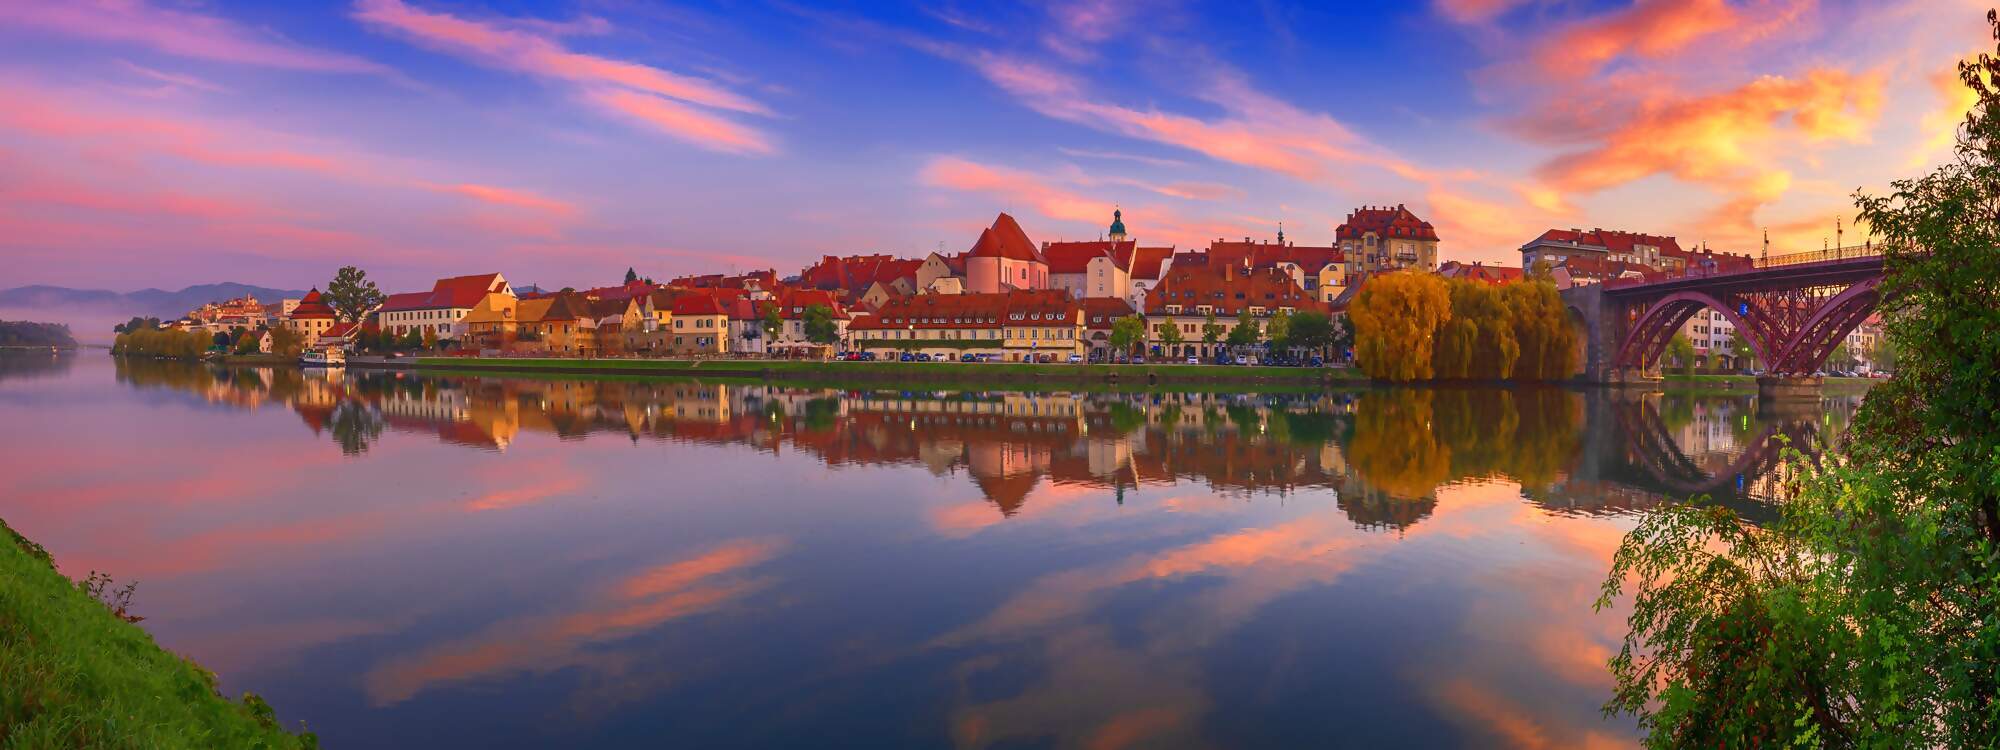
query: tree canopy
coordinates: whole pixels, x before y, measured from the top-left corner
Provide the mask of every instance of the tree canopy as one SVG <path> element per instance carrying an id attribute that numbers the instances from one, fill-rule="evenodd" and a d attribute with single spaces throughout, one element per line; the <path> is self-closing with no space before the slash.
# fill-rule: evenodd
<path id="1" fill-rule="evenodd" d="M 1451 318 L 1451 302 L 1445 282 L 1433 274 L 1399 271 L 1370 277 L 1356 294 L 1347 313 L 1354 323 L 1356 335 L 1356 357 L 1360 368 L 1372 378 L 1401 382 L 1430 379 L 1433 374 L 1433 343 L 1436 329 Z"/>
<path id="2" fill-rule="evenodd" d="M 1794 455 L 1778 521 L 1760 528 L 1726 509 L 1695 504 L 1663 508 L 1644 519 L 1616 553 L 1599 606 L 1632 589 L 1630 632 L 1612 666 L 1617 691 L 1606 709 L 1638 715 L 1652 747 L 2000 747 L 2000 530 L 2000 341 L 2000 163 L 2000 56 L 1988 54 L 1960 65 L 1961 80 L 1978 100 L 1959 132 L 1955 159 L 1922 178 L 1894 182 L 1888 195 L 1857 194 L 1860 218 L 1880 236 L 1885 249 L 1884 320 L 1898 357 L 1896 377 L 1870 391 L 1840 452 L 1814 464 Z M 1988 23 L 2000 41 L 2000 19 L 1989 12 Z"/>
<path id="3" fill-rule="evenodd" d="M 365 271 L 353 266 L 345 266 L 338 270 L 335 277 L 329 282 L 323 296 L 327 304 L 333 309 L 338 320 L 345 322 L 358 322 L 370 311 L 381 305 L 387 296 L 378 290 L 375 283 L 367 279 Z"/>

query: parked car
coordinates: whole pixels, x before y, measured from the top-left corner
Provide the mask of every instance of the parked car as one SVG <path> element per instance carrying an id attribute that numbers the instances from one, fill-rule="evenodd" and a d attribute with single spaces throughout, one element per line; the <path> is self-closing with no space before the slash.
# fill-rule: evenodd
<path id="1" fill-rule="evenodd" d="M 1315 356 L 1310 359 L 1310 366 L 1315 368 L 1324 367 L 1325 363 L 1322 357 Z"/>
<path id="2" fill-rule="evenodd" d="M 1083 362 L 1083 356 L 1076 354 L 1070 354 L 1067 360 L 1069 364 L 1079 364 Z"/>
<path id="3" fill-rule="evenodd" d="M 915 354 L 909 352 L 905 352 L 900 355 L 900 361 L 905 362 L 912 362 L 916 360 Z"/>
<path id="4" fill-rule="evenodd" d="M 1186 364 L 1192 365 L 1196 365 L 1200 364 L 1200 359 L 1194 356 L 1190 356 L 1186 358 Z"/>

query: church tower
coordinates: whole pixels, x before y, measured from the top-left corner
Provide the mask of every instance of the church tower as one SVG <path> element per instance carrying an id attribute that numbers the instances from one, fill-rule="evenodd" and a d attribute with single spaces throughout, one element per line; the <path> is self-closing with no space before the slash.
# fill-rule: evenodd
<path id="1" fill-rule="evenodd" d="M 1113 222 L 1109 225 L 1108 238 L 1113 243 L 1126 241 L 1128 239 L 1125 226 L 1122 221 L 1122 210 L 1115 208 Z"/>

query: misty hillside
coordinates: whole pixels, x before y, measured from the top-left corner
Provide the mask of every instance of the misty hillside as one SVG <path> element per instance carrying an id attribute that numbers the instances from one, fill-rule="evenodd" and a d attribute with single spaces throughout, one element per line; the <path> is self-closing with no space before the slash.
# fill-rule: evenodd
<path id="1" fill-rule="evenodd" d="M 304 296 L 304 290 L 284 290 L 229 282 L 191 286 L 177 291 L 146 289 L 128 293 L 39 285 L 0 290 L 0 308 L 58 311 L 68 309 L 78 313 L 169 318 L 178 318 L 201 304 L 251 294 L 266 304 Z"/>

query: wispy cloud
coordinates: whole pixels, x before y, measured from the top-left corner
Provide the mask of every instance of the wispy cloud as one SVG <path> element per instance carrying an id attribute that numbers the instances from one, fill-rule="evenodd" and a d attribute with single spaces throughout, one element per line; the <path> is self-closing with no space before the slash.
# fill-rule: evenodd
<path id="1" fill-rule="evenodd" d="M 210 61 L 275 68 L 336 73 L 391 74 L 388 67 L 352 55 L 308 48 L 267 32 L 253 30 L 225 18 L 186 10 L 158 7 L 144 0 L 10 0 L 0 3 L 0 27 L 12 26 L 77 38 L 144 46 L 167 54 Z"/>
<path id="2" fill-rule="evenodd" d="M 418 9 L 399 0 L 359 0 L 353 16 L 366 25 L 410 39 L 420 45 L 488 67 L 573 84 L 584 102 L 697 146 L 732 153 L 770 154 L 774 149 L 762 133 L 695 107 L 754 115 L 771 115 L 771 111 L 764 105 L 711 79 L 677 73 L 653 66 L 572 51 L 556 40 L 554 32 L 519 23 L 487 22 Z"/>

